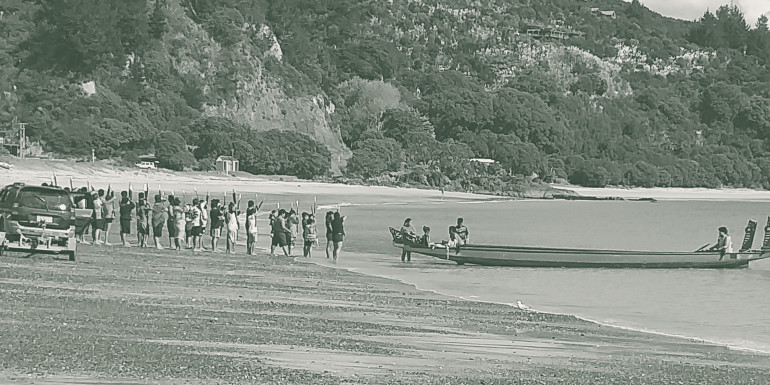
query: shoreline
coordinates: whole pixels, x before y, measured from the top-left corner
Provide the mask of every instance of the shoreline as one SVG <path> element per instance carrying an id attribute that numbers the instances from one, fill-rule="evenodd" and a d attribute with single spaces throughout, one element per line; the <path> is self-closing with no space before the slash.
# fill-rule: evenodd
<path id="1" fill-rule="evenodd" d="M 568 189 L 578 194 L 582 197 L 592 197 L 601 199 L 618 198 L 629 200 L 651 199 L 656 200 L 675 200 L 738 201 L 770 201 L 770 191 L 741 188 L 727 188 L 719 189 L 697 188 L 642 188 L 638 187 L 628 188 L 616 187 L 594 188 L 571 185 L 562 185 L 552 184 L 551 187 L 558 188 Z"/>
<path id="2" fill-rule="evenodd" d="M 116 165 L 108 161 L 99 161 L 95 163 L 76 162 L 64 160 L 15 159 L 10 162 L 15 166 L 10 169 L 0 169 L 0 178 L 6 179 L 4 183 L 22 182 L 36 184 L 50 182 L 55 171 L 60 186 L 68 186 L 71 177 L 76 188 L 90 183 L 97 188 L 105 188 L 110 185 L 117 189 L 126 189 L 131 182 L 139 190 L 146 182 L 151 191 L 157 191 L 160 186 L 165 192 L 180 191 L 190 194 L 199 187 L 213 193 L 228 193 L 235 189 L 242 191 L 258 190 L 265 195 L 342 195 L 360 198 L 382 198 L 401 199 L 405 202 L 426 199 L 465 200 L 470 201 L 567 199 L 572 200 L 605 200 L 654 201 L 659 200 L 770 201 L 770 191 L 741 188 L 710 189 L 704 188 L 634 188 L 614 187 L 595 188 L 564 184 L 543 185 L 554 190 L 544 194 L 545 190 L 537 189 L 514 196 L 506 196 L 486 194 L 435 190 L 412 187 L 395 187 L 333 183 L 299 179 L 289 176 L 257 176 L 244 173 L 236 177 L 209 172 L 176 172 L 164 169 L 148 170 Z"/>
<path id="3" fill-rule="evenodd" d="M 562 317 L 573 317 L 575 321 L 588 323 L 600 327 L 612 328 L 629 332 L 651 335 L 657 337 L 672 338 L 686 342 L 703 344 L 738 352 L 766 356 L 770 357 L 770 350 L 764 350 L 711 340 L 705 338 L 689 336 L 634 327 L 613 324 L 566 312 L 561 312 L 538 310 L 525 304 L 527 308 L 520 308 L 514 303 L 501 302 L 476 298 L 471 298 L 442 292 L 438 290 L 423 288 L 418 284 L 394 277 L 383 275 L 363 272 L 343 265 L 327 264 L 319 262 L 320 258 L 312 259 L 297 256 L 293 258 L 300 263 L 306 263 L 333 269 L 340 269 L 351 274 L 356 274 L 364 276 L 390 280 L 412 287 L 419 291 L 470 302 L 508 306 L 512 308 L 549 316 Z"/>
<path id="4" fill-rule="evenodd" d="M 6 367 L 0 370 L 0 382 L 15 384 L 109 383 L 113 384 L 180 383 L 270 383 L 359 384 L 400 383 L 438 384 L 449 383 L 484 384 L 507 383 L 512 378 L 535 378 L 556 385 L 568 378 L 572 384 L 720 383 L 739 384 L 770 376 L 770 360 L 766 355 L 738 352 L 719 346 L 603 326 L 573 316 L 520 310 L 508 305 L 458 298 L 423 290 L 414 285 L 344 269 L 345 256 L 336 269 L 296 257 L 270 258 L 261 252 L 257 255 L 181 252 L 134 248 L 83 246 L 78 263 L 44 256 L 28 258 L 3 255 L 0 259 L 0 299 L 5 306 L 0 315 L 0 356 Z"/>

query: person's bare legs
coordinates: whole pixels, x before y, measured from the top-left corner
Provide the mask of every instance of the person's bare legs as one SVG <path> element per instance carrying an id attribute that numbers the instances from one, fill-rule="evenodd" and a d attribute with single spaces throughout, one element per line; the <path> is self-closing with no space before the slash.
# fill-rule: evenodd
<path id="1" fill-rule="evenodd" d="M 336 261 L 339 255 L 339 253 L 341 250 L 343 243 L 344 242 L 340 241 L 338 242 L 334 242 L 333 258 L 335 262 Z"/>
<path id="2" fill-rule="evenodd" d="M 101 243 L 100 237 L 101 239 L 101 230 L 96 226 L 92 226 L 92 237 L 94 245 L 99 244 Z"/>
<path id="3" fill-rule="evenodd" d="M 109 242 L 109 235 L 111 231 L 112 225 L 112 223 L 111 222 L 107 222 L 105 225 L 104 236 L 104 244 L 108 246 L 112 245 Z"/>
<path id="4" fill-rule="evenodd" d="M 327 238 L 326 251 L 326 257 L 328 260 L 331 256 L 333 245 L 333 244 L 332 240 L 328 240 Z"/>

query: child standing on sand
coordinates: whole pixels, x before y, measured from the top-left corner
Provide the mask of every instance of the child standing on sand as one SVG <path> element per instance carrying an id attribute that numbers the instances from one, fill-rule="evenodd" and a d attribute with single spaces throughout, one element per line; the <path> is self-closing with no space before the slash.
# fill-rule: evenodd
<path id="1" fill-rule="evenodd" d="M 317 241 L 317 228 L 316 230 L 314 215 L 309 213 L 304 225 L 303 230 L 304 245 L 303 252 L 304 257 L 310 258 L 313 244 Z"/>

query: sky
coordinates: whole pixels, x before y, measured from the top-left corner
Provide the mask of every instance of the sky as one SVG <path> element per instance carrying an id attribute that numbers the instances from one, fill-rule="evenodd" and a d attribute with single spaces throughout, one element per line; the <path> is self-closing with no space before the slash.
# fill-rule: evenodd
<path id="1" fill-rule="evenodd" d="M 708 8 L 713 12 L 720 6 L 726 4 L 730 4 L 731 0 L 640 0 L 640 2 L 649 8 L 663 15 L 686 20 L 695 20 L 700 18 Z M 770 0 L 735 0 L 731 2 L 741 7 L 748 24 L 753 26 L 760 15 L 764 13 L 770 17 Z"/>

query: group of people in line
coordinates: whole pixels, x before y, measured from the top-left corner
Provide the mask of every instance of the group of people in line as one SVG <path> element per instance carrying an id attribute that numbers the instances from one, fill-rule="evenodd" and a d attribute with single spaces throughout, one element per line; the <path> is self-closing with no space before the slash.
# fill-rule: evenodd
<path id="1" fill-rule="evenodd" d="M 408 240 L 413 243 L 427 247 L 434 248 L 439 245 L 449 248 L 455 248 L 467 244 L 469 240 L 469 230 L 464 224 L 464 218 L 457 218 L 456 225 L 449 227 L 449 240 L 437 243 L 431 242 L 430 233 L 431 230 L 429 226 L 423 226 L 423 235 L 418 235 L 412 223 L 412 218 L 406 218 L 400 230 L 401 234 Z M 411 252 L 404 248 L 401 257 L 401 262 L 411 262 Z"/>
<path id="2" fill-rule="evenodd" d="M 287 211 L 283 209 L 271 211 L 269 218 L 272 238 L 271 240 L 270 255 L 274 257 L 276 248 L 280 247 L 286 256 L 291 255 L 292 249 L 296 245 L 296 241 L 299 237 L 298 226 L 302 227 L 303 257 L 312 257 L 312 247 L 318 244 L 318 235 L 315 214 L 307 212 L 301 213 L 301 222 L 294 210 Z M 336 262 L 342 247 L 345 235 L 344 224 L 345 217 L 338 212 L 327 211 L 325 216 L 326 246 L 326 258 L 331 258 Z"/>
<path id="3" fill-rule="evenodd" d="M 135 220 L 138 246 L 148 248 L 151 239 L 156 249 L 164 249 L 161 243 L 165 226 L 168 235 L 169 247 L 176 250 L 189 249 L 196 251 L 209 250 L 218 253 L 220 238 L 225 238 L 225 253 L 235 253 L 236 241 L 241 228 L 239 202 L 226 203 L 218 199 L 196 198 L 186 204 L 179 196 L 156 194 L 153 203 L 148 202 L 148 192 L 140 192 L 135 202 L 131 190 L 121 192 L 119 196 L 111 188 L 94 190 L 84 187 L 76 191 L 72 191 L 73 201 L 77 208 L 90 210 L 92 215 L 76 228 L 76 239 L 82 244 L 110 245 L 109 239 L 113 223 L 119 222 L 121 244 L 125 247 L 132 247 L 129 237 Z M 318 243 L 315 215 L 304 211 L 300 222 L 294 209 L 288 211 L 281 209 L 270 212 L 271 257 L 275 255 L 276 246 L 282 248 L 286 256 L 290 256 L 298 238 L 301 224 L 304 257 L 311 257 L 312 247 Z M 341 250 L 344 237 L 344 217 L 338 212 L 328 211 L 326 215 L 327 258 L 332 258 L 336 261 Z M 263 204 L 249 200 L 245 214 L 246 252 L 250 255 L 254 254 L 258 237 L 257 215 Z M 207 228 L 210 236 L 210 250 L 203 241 Z M 90 228 L 91 241 L 85 240 Z"/>

